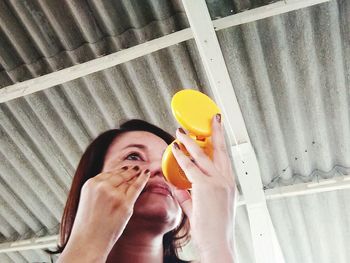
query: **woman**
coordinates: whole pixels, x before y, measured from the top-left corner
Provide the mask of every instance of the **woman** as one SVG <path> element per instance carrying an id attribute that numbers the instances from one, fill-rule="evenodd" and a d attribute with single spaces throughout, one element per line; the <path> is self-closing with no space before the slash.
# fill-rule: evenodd
<path id="1" fill-rule="evenodd" d="M 177 247 L 181 246 L 181 241 L 188 240 L 187 218 L 191 229 L 191 235 L 197 248 L 202 262 L 233 262 L 233 225 L 236 194 L 236 190 L 234 178 L 226 150 L 221 122 L 221 117 L 218 113 L 213 119 L 212 126 L 213 160 L 209 159 L 183 129 L 179 128 L 176 133 L 176 137 L 187 149 L 191 155 L 191 159 L 181 152 L 177 144 L 173 146 L 174 156 L 192 184 L 192 192 L 177 189 L 164 180 L 161 168 L 161 158 L 166 147 L 175 139 L 159 128 L 141 120 L 132 120 L 125 123 L 117 130 L 111 130 L 102 134 L 92 142 L 83 155 L 75 174 L 62 219 L 60 233 L 60 245 L 57 252 L 62 252 L 57 262 L 61 263 L 70 262 L 131 262 L 135 263 L 142 262 L 184 262 L 177 257 Z"/>

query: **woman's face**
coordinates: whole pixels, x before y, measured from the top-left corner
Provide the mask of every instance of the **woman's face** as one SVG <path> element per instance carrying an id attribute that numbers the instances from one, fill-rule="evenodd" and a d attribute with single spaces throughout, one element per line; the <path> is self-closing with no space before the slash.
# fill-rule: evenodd
<path id="1" fill-rule="evenodd" d="M 130 167 L 137 165 L 143 170 L 149 169 L 152 174 L 146 185 L 145 189 L 140 195 L 135 204 L 134 209 L 133 217 L 140 217 L 144 219 L 161 221 L 168 224 L 171 229 L 175 228 L 180 222 L 181 218 L 181 209 L 173 194 L 175 187 L 168 183 L 164 178 L 161 167 L 161 162 L 163 153 L 168 145 L 166 142 L 159 137 L 151 133 L 143 131 L 130 131 L 122 134 L 115 139 L 110 146 L 107 152 L 102 172 L 109 171 L 126 165 Z M 169 187 L 170 194 L 156 187 L 158 185 Z"/>

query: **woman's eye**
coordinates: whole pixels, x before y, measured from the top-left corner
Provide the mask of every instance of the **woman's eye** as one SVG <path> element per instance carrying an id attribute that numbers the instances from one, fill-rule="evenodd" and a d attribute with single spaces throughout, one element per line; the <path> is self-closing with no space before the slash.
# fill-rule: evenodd
<path id="1" fill-rule="evenodd" d="M 141 156 L 139 155 L 141 154 L 136 153 L 132 153 L 126 156 L 128 157 L 124 158 L 127 160 L 143 160 Z"/>

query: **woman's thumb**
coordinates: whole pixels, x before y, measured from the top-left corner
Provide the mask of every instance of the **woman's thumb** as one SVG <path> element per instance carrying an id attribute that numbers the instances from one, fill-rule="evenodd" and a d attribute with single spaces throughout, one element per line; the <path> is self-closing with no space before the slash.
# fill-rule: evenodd
<path id="1" fill-rule="evenodd" d="M 192 212 L 192 199 L 190 193 L 186 190 L 177 189 L 174 191 L 175 197 L 179 203 L 182 209 L 189 219 L 191 218 Z"/>

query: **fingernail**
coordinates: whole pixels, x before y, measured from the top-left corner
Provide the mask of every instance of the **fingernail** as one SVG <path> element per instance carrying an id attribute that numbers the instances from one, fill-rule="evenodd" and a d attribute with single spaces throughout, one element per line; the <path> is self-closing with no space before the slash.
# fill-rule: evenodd
<path id="1" fill-rule="evenodd" d="M 138 166 L 134 166 L 132 169 L 136 171 L 138 171 L 140 168 Z"/>
<path id="2" fill-rule="evenodd" d="M 123 166 L 121 169 L 125 171 L 128 170 L 129 167 L 127 166 Z"/>
<path id="3" fill-rule="evenodd" d="M 146 169 L 144 173 L 144 174 L 149 175 L 150 175 L 150 170 L 148 169 Z"/>
<path id="4" fill-rule="evenodd" d="M 180 149 L 180 148 L 177 142 L 174 142 L 173 147 L 178 150 Z"/>
<path id="5" fill-rule="evenodd" d="M 183 134 L 187 134 L 186 133 L 183 129 L 184 128 L 179 127 L 181 128 L 178 128 L 179 132 Z"/>
<path id="6" fill-rule="evenodd" d="M 191 156 L 190 160 L 194 163 L 195 163 L 195 161 Z"/>
<path id="7" fill-rule="evenodd" d="M 215 116 L 218 123 L 221 123 L 221 114 L 217 113 L 219 114 L 215 114 L 217 115 Z"/>

